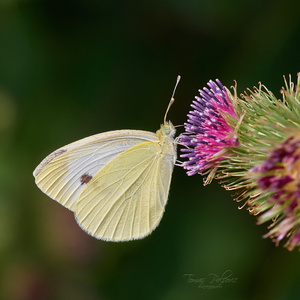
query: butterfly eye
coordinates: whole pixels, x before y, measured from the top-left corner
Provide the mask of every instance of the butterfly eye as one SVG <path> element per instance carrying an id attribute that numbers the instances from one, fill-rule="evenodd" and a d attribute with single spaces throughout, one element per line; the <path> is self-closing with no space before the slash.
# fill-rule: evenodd
<path id="1" fill-rule="evenodd" d="M 171 131 L 171 130 L 169 126 L 165 126 L 164 128 L 163 126 L 163 132 L 165 135 L 169 135 Z"/>

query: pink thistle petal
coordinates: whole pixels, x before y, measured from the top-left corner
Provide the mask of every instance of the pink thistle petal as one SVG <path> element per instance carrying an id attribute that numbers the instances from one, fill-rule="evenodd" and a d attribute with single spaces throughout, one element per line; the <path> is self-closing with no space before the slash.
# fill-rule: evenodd
<path id="1" fill-rule="evenodd" d="M 232 103 L 227 93 L 226 89 L 217 78 L 216 82 L 210 81 L 208 83 L 209 89 L 205 87 L 203 90 L 199 90 L 200 94 L 200 97 L 196 96 L 191 106 L 194 109 L 188 113 L 188 121 L 185 125 L 186 134 L 182 134 L 180 139 L 183 145 L 187 146 L 187 149 L 182 149 L 181 157 L 190 159 L 182 164 L 187 171 L 187 175 L 194 175 L 202 172 L 216 165 L 218 161 L 222 160 L 227 154 L 222 155 L 224 148 L 238 146 L 238 141 L 234 129 L 229 125 L 225 119 L 224 115 L 230 115 L 237 119 L 237 115 Z"/>

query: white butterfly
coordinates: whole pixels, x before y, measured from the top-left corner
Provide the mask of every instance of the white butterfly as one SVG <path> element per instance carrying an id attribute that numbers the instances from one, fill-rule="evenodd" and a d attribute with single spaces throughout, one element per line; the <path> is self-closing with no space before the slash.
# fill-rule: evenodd
<path id="1" fill-rule="evenodd" d="M 37 167 L 33 173 L 36 183 L 41 190 L 50 197 L 74 212 L 77 221 L 81 228 L 89 234 L 97 238 L 109 241 L 125 241 L 142 238 L 150 234 L 158 225 L 163 215 L 168 196 L 173 168 L 176 160 L 176 144 L 174 140 L 175 129 L 171 122 L 167 122 L 165 114 L 164 123 L 156 133 L 137 130 L 119 130 L 107 132 L 91 136 L 75 142 L 58 149 L 45 158 Z M 174 99 L 172 95 L 166 114 Z M 179 81 L 179 75 L 174 91 Z"/>

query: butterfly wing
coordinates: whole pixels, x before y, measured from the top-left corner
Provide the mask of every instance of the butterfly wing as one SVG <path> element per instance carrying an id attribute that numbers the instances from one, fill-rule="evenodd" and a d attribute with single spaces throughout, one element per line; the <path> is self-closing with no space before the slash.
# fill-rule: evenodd
<path id="1" fill-rule="evenodd" d="M 77 221 L 82 228 L 90 234 L 97 238 L 113 241 L 123 241 L 141 238 L 151 233 L 158 225 L 162 217 L 167 200 L 174 163 L 174 159 L 175 153 L 168 151 L 164 151 L 161 144 L 153 142 L 146 142 L 137 145 L 122 153 L 104 167 L 99 172 L 84 189 L 77 203 L 76 216 Z"/>
<path id="2" fill-rule="evenodd" d="M 134 130 L 118 130 L 95 135 L 78 141 L 65 146 L 55 151 L 45 158 L 37 167 L 33 173 L 36 183 L 40 189 L 50 197 L 74 212 L 76 208 L 76 203 L 82 191 L 95 175 L 108 163 L 123 152 L 132 147 L 138 144 L 150 141 L 152 142 L 157 140 L 157 136 L 153 133 L 144 131 Z"/>

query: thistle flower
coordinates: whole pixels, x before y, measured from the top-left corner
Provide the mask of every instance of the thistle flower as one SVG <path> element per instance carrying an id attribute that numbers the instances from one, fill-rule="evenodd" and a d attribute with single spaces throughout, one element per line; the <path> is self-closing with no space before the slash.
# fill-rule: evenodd
<path id="1" fill-rule="evenodd" d="M 209 169 L 213 170 L 217 166 L 219 161 L 226 157 L 226 148 L 238 145 L 234 130 L 225 119 L 227 115 L 237 118 L 234 107 L 228 95 L 227 90 L 217 78 L 216 82 L 210 81 L 208 83 L 209 89 L 205 87 L 200 91 L 200 97 L 196 96 L 191 106 L 193 109 L 188 115 L 188 120 L 185 124 L 185 129 L 186 133 L 180 136 L 181 143 L 187 147 L 182 149 L 181 157 L 190 159 L 183 163 L 183 167 L 187 170 L 187 174 L 191 176 L 205 171 Z"/>
<path id="2" fill-rule="evenodd" d="M 233 95 L 217 81 L 218 84 L 209 81 L 210 90 L 206 89 L 200 92 L 201 98 L 197 98 L 193 103 L 193 110 L 188 116 L 188 122 L 185 126 L 187 133 L 181 137 L 181 141 L 189 149 L 183 149 L 181 157 L 186 157 L 190 160 L 183 163 L 183 167 L 187 169 L 190 176 L 198 173 L 209 172 L 209 179 L 220 179 L 225 189 L 230 190 L 237 190 L 236 197 L 237 202 L 245 201 L 243 207 L 247 205 L 250 213 L 258 216 L 258 224 L 273 221 L 269 227 L 270 231 L 263 237 L 271 237 L 278 245 L 281 240 L 286 239 L 285 247 L 290 250 L 300 246 L 300 72 L 296 86 L 292 82 L 290 77 L 289 83 L 285 82 L 285 86 L 282 90 L 282 99 L 278 100 L 263 84 L 237 97 L 235 88 Z"/>
<path id="3" fill-rule="evenodd" d="M 249 185 L 244 188 L 248 191 L 241 197 L 249 207 L 249 211 L 258 216 L 258 225 L 273 220 L 269 227 L 270 231 L 263 237 L 271 237 L 277 246 L 280 241 L 286 238 L 285 246 L 288 250 L 292 250 L 296 247 L 300 247 L 300 73 L 295 87 L 290 75 L 289 83 L 285 82 L 285 88 L 282 89 L 282 100 L 277 100 L 275 96 L 263 86 L 251 92 L 250 96 L 246 94 L 243 97 L 245 101 L 240 105 L 247 109 L 247 113 L 243 121 L 239 137 L 243 140 L 244 146 L 248 151 L 252 167 L 247 172 L 244 176 L 245 180 Z M 246 135 L 251 135 L 248 141 Z"/>
<path id="4" fill-rule="evenodd" d="M 256 175 L 259 188 L 265 193 L 272 192 L 268 202 L 274 205 L 259 217 L 258 222 L 261 223 L 274 219 L 271 231 L 264 237 L 272 237 L 277 244 L 285 237 L 290 237 L 286 245 L 291 250 L 300 245 L 300 136 L 292 136 L 285 141 L 276 149 L 271 152 L 267 160 L 249 171 Z"/>

